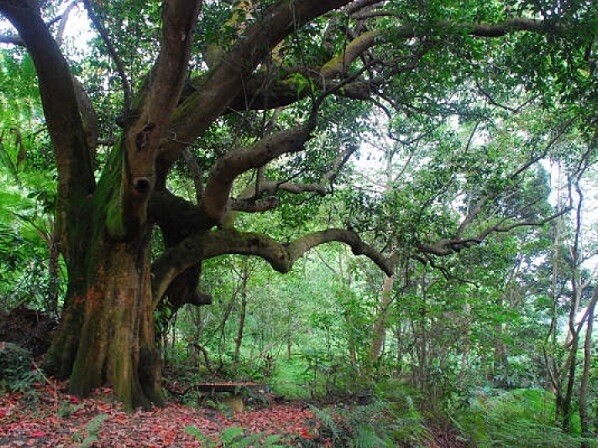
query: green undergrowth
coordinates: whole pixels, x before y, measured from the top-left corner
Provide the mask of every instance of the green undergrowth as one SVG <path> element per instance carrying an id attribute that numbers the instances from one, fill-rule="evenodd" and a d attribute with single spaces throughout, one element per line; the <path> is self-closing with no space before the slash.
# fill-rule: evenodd
<path id="1" fill-rule="evenodd" d="M 249 447 L 278 448 L 283 448 L 284 445 L 278 444 L 282 436 L 276 435 L 250 434 L 248 436 L 243 429 L 235 426 L 225 429 L 215 437 L 209 437 L 192 424 L 185 428 L 186 432 L 194 437 L 201 442 L 202 447 L 211 448 L 211 447 L 218 448 L 245 448 Z"/>
<path id="2" fill-rule="evenodd" d="M 337 448 L 351 447 L 358 448 L 393 447 L 399 446 L 424 447 L 428 436 L 421 415 L 413 409 L 406 409 L 396 403 L 380 401 L 375 401 L 366 405 L 353 405 L 344 407 L 311 408 L 319 423 L 319 439 L 314 441 L 312 447 L 325 445 Z"/>
<path id="3" fill-rule="evenodd" d="M 413 448 L 427 447 L 432 436 L 427 429 L 423 415 L 418 409 L 410 390 L 398 381 L 381 381 L 372 386 L 371 396 L 357 396 L 357 402 L 338 403 L 321 407 L 311 407 L 319 423 L 320 440 L 315 440 L 313 446 L 330 446 L 336 448 L 348 447 L 359 448 L 389 447 L 406 446 Z M 367 403 L 360 404 L 359 400 L 366 398 Z"/>
<path id="4" fill-rule="evenodd" d="M 582 440 L 579 434 L 566 434 L 554 424 L 555 407 L 553 394 L 537 389 L 522 389 L 507 392 L 499 392 L 494 395 L 481 395 L 472 400 L 469 407 L 456 413 L 453 417 L 455 423 L 475 447 L 482 448 L 578 448 Z M 579 421 L 574 421 L 574 428 L 579 428 Z M 590 441 L 592 447 L 598 447 L 595 441 Z"/>
<path id="5" fill-rule="evenodd" d="M 270 380 L 273 392 L 286 398 L 303 400 L 307 399 L 324 400 L 324 401 L 349 395 L 356 394 L 373 387 L 373 382 L 371 377 L 353 369 L 344 358 L 332 356 L 320 350 L 306 350 L 295 354 L 289 359 L 279 359 L 276 364 L 276 368 Z"/>
<path id="6" fill-rule="evenodd" d="M 305 399 L 310 398 L 311 387 L 306 382 L 306 373 L 307 365 L 300 357 L 291 357 L 291 359 L 278 363 L 271 382 L 273 392 L 288 399 Z"/>
<path id="7" fill-rule="evenodd" d="M 350 381 L 336 369 L 329 369 L 328 358 L 309 356 L 302 353 L 287 359 L 278 359 L 272 376 L 252 378 L 249 374 L 250 380 L 267 382 L 274 394 L 292 400 L 301 400 L 314 404 L 312 409 L 319 424 L 320 431 L 317 440 L 302 440 L 300 446 L 307 448 L 319 446 L 346 447 L 363 447 L 406 446 L 413 448 L 430 446 L 430 441 L 438 436 L 436 423 L 440 422 L 456 443 L 478 448 L 578 448 L 582 442 L 577 414 L 572 420 L 573 434 L 564 433 L 555 423 L 555 396 L 540 389 L 520 389 L 507 391 L 495 389 L 485 390 L 468 399 L 464 407 L 448 412 L 441 402 L 431 409 L 424 392 L 413 388 L 400 379 L 388 377 L 375 378 L 354 375 Z M 231 433 L 222 434 L 212 442 L 219 446 L 240 446 L 255 441 L 250 437 Z M 269 442 L 274 446 L 281 441 L 274 439 L 262 439 L 261 443 Z M 598 448 L 597 441 L 589 441 L 589 447 Z"/>

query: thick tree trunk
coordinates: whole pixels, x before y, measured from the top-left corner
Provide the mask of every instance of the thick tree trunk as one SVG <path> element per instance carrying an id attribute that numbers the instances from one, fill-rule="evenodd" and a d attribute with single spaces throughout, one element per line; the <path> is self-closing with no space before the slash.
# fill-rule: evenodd
<path id="1" fill-rule="evenodd" d="M 114 243 L 101 238 L 96 241 L 89 253 L 87 266 L 74 268 L 78 270 L 85 269 L 87 282 L 73 286 L 71 296 L 64 311 L 61 326 L 48 355 L 48 362 L 58 375 L 64 377 L 70 375 L 69 392 L 79 396 L 85 396 L 94 388 L 106 385 L 113 388 L 115 397 L 130 409 L 138 407 L 148 408 L 153 404 L 162 405 L 164 401 L 161 389 L 161 373 L 160 358 L 154 341 L 153 309 L 150 284 L 149 231 L 131 242 Z"/>

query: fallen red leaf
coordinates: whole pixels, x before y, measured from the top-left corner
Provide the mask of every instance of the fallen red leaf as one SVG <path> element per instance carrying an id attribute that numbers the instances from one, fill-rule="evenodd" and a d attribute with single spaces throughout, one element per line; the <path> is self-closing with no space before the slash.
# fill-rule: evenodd
<path id="1" fill-rule="evenodd" d="M 46 432 L 39 430 L 35 431 L 34 431 L 29 434 L 29 437 L 36 438 L 44 437 L 46 436 Z"/>

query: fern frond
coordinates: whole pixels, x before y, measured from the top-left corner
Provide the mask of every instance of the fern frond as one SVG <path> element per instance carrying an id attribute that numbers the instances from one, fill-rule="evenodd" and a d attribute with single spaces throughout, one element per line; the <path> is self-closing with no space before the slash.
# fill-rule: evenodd
<path id="1" fill-rule="evenodd" d="M 222 431 L 220 435 L 220 439 L 224 446 L 227 446 L 237 441 L 244 436 L 244 432 L 242 428 L 236 426 L 232 426 L 227 428 Z"/>
<path id="2" fill-rule="evenodd" d="M 320 423 L 321 431 L 322 429 L 325 431 L 327 430 L 331 432 L 332 438 L 334 440 L 338 440 L 340 432 L 339 428 L 332 415 L 329 413 L 314 406 L 309 405 L 309 408 L 316 418 Z"/>
<path id="3" fill-rule="evenodd" d="M 371 425 L 358 425 L 355 429 L 355 435 L 353 438 L 353 444 L 354 448 L 377 448 L 387 446 L 389 446 L 390 440 L 386 440 L 378 436 L 378 435 L 374 429 Z"/>

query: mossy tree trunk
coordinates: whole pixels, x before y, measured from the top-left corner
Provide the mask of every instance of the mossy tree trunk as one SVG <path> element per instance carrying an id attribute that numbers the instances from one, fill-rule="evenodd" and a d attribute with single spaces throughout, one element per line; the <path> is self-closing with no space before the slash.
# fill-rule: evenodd
<path id="1" fill-rule="evenodd" d="M 149 245 L 153 224 L 148 214 L 149 200 L 157 182 L 156 164 L 161 142 L 178 101 L 187 72 L 194 29 L 201 2 L 197 0 L 166 0 L 162 9 L 163 29 L 159 53 L 148 77 L 137 93 L 125 120 L 121 136 L 111 153 L 97 185 L 94 174 L 92 150 L 94 146 L 87 138 L 85 112 L 67 62 L 43 19 L 36 1 L 0 1 L 0 11 L 17 29 L 35 64 L 44 111 L 57 165 L 58 183 L 56 210 L 56 227 L 61 253 L 66 263 L 69 283 L 60 327 L 47 356 L 47 365 L 60 377 L 70 376 L 70 392 L 83 396 L 98 386 L 111 385 L 115 395 L 128 408 L 163 403 L 160 381 L 160 365 L 154 339 L 153 314 L 156 302 L 152 297 L 150 253 Z"/>
<path id="2" fill-rule="evenodd" d="M 88 272 L 87 283 L 82 290 L 71 298 L 63 314 L 63 323 L 48 355 L 57 372 L 70 377 L 69 392 L 84 397 L 94 388 L 109 384 L 114 390 L 116 398 L 128 407 L 148 407 L 152 404 L 163 404 L 163 397 L 160 386 L 160 357 L 155 345 L 153 317 L 153 306 L 151 294 L 149 248 L 148 243 L 149 229 L 142 235 L 131 243 L 111 242 L 104 239 L 93 242 L 93 257 L 88 257 L 88 265 L 80 267 Z"/>
<path id="3" fill-rule="evenodd" d="M 127 151 L 127 137 L 114 148 L 96 190 L 88 200 L 84 222 L 79 215 L 65 224 L 68 229 L 78 229 L 78 238 L 71 243 L 67 265 L 69 284 L 61 324 L 46 358 L 46 364 L 50 371 L 60 377 L 70 377 L 69 392 L 84 397 L 94 388 L 107 385 L 113 389 L 115 397 L 128 408 L 140 407 L 149 408 L 152 404 L 161 405 L 164 401 L 160 385 L 160 357 L 155 345 L 154 322 L 153 318 L 155 306 L 151 290 L 151 275 L 150 242 L 153 225 L 144 218 L 143 202 L 148 200 L 148 192 L 143 188 L 135 188 L 139 178 L 134 176 L 136 164 L 121 162 Z M 133 188 L 127 188 L 127 183 L 133 184 Z"/>

